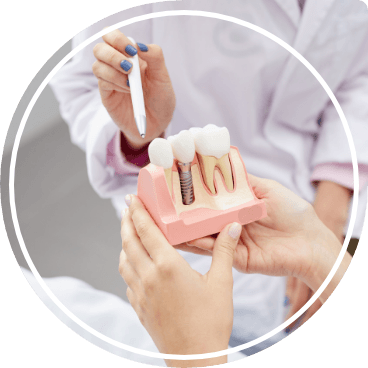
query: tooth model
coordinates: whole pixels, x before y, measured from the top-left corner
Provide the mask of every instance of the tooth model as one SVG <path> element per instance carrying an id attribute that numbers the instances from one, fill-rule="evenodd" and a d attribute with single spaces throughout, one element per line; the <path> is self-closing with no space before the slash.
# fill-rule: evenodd
<path id="1" fill-rule="evenodd" d="M 237 222 L 243 225 L 256 221 L 267 216 L 264 202 L 256 197 L 249 182 L 245 165 L 237 148 L 230 145 L 230 136 L 227 128 L 220 128 L 213 125 L 208 125 L 203 128 L 193 128 L 188 131 L 183 131 L 167 140 L 158 138 L 153 141 L 149 147 L 150 164 L 140 170 L 138 181 L 138 196 L 170 244 L 175 245 L 218 233 L 229 223 Z"/>
<path id="2" fill-rule="evenodd" d="M 174 156 L 178 161 L 178 168 L 180 179 L 181 190 L 183 203 L 185 205 L 191 205 L 194 200 L 194 193 L 193 188 L 191 168 L 191 164 L 194 158 L 195 154 L 195 144 L 191 133 L 187 130 L 183 130 L 178 134 L 174 136 L 168 137 L 168 140 L 171 144 Z"/>
<path id="3" fill-rule="evenodd" d="M 166 179 L 170 193 L 172 192 L 172 168 L 174 159 L 171 144 L 166 140 L 162 138 L 155 138 L 150 144 L 148 148 L 148 152 L 151 163 L 156 166 L 161 167 L 164 169 Z"/>
<path id="4" fill-rule="evenodd" d="M 224 127 L 220 128 L 212 124 L 210 124 L 202 129 L 200 128 L 191 128 L 190 131 L 193 136 L 195 142 L 195 146 L 204 181 L 211 193 L 216 194 L 214 182 L 214 172 L 216 167 L 219 168 L 223 176 L 227 187 L 229 191 L 233 191 L 234 187 L 233 178 L 229 156 L 230 148 L 230 135 L 228 129 Z"/>

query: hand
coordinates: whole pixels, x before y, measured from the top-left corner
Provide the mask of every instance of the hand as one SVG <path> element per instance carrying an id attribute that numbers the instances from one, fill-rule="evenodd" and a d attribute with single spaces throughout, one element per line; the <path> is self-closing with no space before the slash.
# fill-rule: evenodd
<path id="1" fill-rule="evenodd" d="M 234 267 L 239 271 L 245 273 L 258 273 L 277 276 L 293 275 L 297 277 L 303 276 L 311 266 L 314 256 L 314 250 L 309 244 L 314 240 L 315 232 L 320 226 L 320 222 L 311 205 L 297 196 L 291 191 L 274 181 L 259 178 L 249 175 L 249 179 L 256 196 L 265 202 L 268 216 L 261 220 L 247 225 L 243 227 L 239 242 L 234 254 Z M 190 245 L 206 251 L 211 251 L 215 240 L 212 236 L 190 242 Z"/>
<path id="2" fill-rule="evenodd" d="M 123 133 L 130 145 L 136 149 L 142 148 L 149 142 L 162 134 L 170 122 L 175 108 L 175 96 L 165 63 L 163 53 L 160 47 L 156 45 L 144 45 L 140 47 L 134 44 L 122 33 L 117 29 L 103 36 L 104 43 L 99 43 L 94 47 L 93 52 L 97 60 L 92 67 L 93 72 L 98 79 L 98 84 L 102 102 L 112 119 Z M 127 84 L 128 79 L 127 75 L 131 72 L 132 68 L 129 57 L 138 52 L 147 119 L 147 131 L 144 139 L 139 135 L 134 118 L 130 89 Z"/>
<path id="3" fill-rule="evenodd" d="M 241 272 L 248 273 L 258 273 L 276 276 L 294 276 L 307 283 L 313 290 L 317 289 L 332 268 L 340 250 L 339 242 L 334 235 L 319 219 L 311 204 L 305 201 L 275 181 L 262 179 L 249 175 L 249 179 L 256 196 L 264 201 L 266 205 L 268 216 L 261 220 L 244 226 L 234 256 L 234 267 Z M 213 237 L 206 237 L 177 247 L 177 248 L 204 254 L 208 254 L 212 251 L 215 240 Z"/>
<path id="4" fill-rule="evenodd" d="M 240 224 L 233 224 L 226 227 L 219 235 L 213 246 L 213 258 L 211 268 L 207 274 L 203 275 L 193 270 L 180 254 L 171 246 L 145 209 L 138 197 L 130 196 L 128 200 L 129 208 L 123 218 L 121 231 L 123 242 L 123 248 L 120 258 L 120 273 L 128 285 L 127 296 L 138 317 L 153 339 L 160 352 L 171 354 L 198 354 L 212 352 L 227 349 L 232 328 L 233 318 L 232 285 L 233 285 L 232 270 L 234 250 L 238 241 L 241 229 Z M 219 364 L 226 362 L 226 357 L 202 360 L 195 362 L 182 362 L 183 366 L 191 366 Z"/>

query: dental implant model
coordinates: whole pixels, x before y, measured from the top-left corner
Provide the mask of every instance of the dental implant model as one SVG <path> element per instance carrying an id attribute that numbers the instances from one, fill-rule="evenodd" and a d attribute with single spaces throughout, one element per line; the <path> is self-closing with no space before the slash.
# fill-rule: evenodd
<path id="1" fill-rule="evenodd" d="M 176 245 L 218 233 L 227 225 L 233 222 L 237 222 L 243 225 L 259 220 L 267 216 L 265 203 L 256 197 L 248 178 L 247 172 L 241 155 L 238 148 L 230 145 L 230 135 L 228 129 L 210 124 L 202 128 L 191 128 L 167 139 L 158 138 L 151 142 L 148 151 L 151 163 L 140 170 L 138 180 L 138 195 L 153 219 L 171 245 Z"/>
<path id="2" fill-rule="evenodd" d="M 181 189 L 183 204 L 186 205 L 191 205 L 194 201 L 194 192 L 193 185 L 191 168 L 191 164 L 194 158 L 195 154 L 195 145 L 193 137 L 191 133 L 187 130 L 182 130 L 179 134 L 167 138 L 171 144 L 174 156 L 178 161 L 178 169 L 180 180 Z"/>
<path id="3" fill-rule="evenodd" d="M 172 193 L 172 171 L 173 161 L 174 161 L 172 148 L 170 143 L 166 140 L 162 138 L 155 138 L 150 144 L 148 148 L 148 152 L 151 163 L 156 166 L 161 167 L 164 169 L 166 179 L 170 193 Z"/>

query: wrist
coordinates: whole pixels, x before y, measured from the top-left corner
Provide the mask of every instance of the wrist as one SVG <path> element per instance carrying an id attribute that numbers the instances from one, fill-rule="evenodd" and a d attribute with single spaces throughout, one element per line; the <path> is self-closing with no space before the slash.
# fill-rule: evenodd
<path id="1" fill-rule="evenodd" d="M 151 142 L 145 138 L 144 140 L 140 137 L 136 138 L 131 136 L 127 134 L 122 131 L 120 131 L 121 137 L 121 144 L 122 150 L 134 150 L 138 151 L 141 150 Z"/>
<path id="2" fill-rule="evenodd" d="M 123 132 L 120 132 L 120 148 L 121 152 L 126 160 L 127 161 L 132 164 L 139 167 L 144 167 L 149 163 L 148 148 L 150 142 L 146 143 L 139 147 L 131 143 L 127 138 Z"/>
<path id="3" fill-rule="evenodd" d="M 182 368 L 193 367 L 206 367 L 218 365 L 227 363 L 227 356 L 224 356 L 220 357 L 214 358 L 195 360 L 188 360 L 184 361 L 174 360 L 165 360 L 166 363 L 168 367 L 178 367 Z"/>
<path id="4" fill-rule="evenodd" d="M 220 339 L 206 339 L 204 338 L 196 341 L 192 340 L 187 343 L 181 339 L 177 343 L 173 345 L 173 341 L 171 340 L 170 344 L 163 344 L 166 345 L 170 345 L 170 347 L 163 348 L 162 344 L 158 343 L 157 345 L 160 352 L 165 353 L 181 355 L 191 355 L 204 354 L 221 351 L 228 349 L 228 338 L 227 341 Z M 226 355 L 215 358 L 211 358 L 192 360 L 180 361 L 182 360 L 170 360 L 172 359 L 165 360 L 168 367 L 204 367 L 216 365 L 223 364 L 227 363 L 227 355 Z"/>
<path id="5" fill-rule="evenodd" d="M 148 146 L 153 139 L 148 139 L 142 140 L 143 142 L 139 144 L 131 140 L 120 130 L 120 149 L 122 154 L 128 162 L 139 167 L 143 167 L 149 164 Z M 163 132 L 159 137 L 163 137 L 165 132 Z"/>
<path id="6" fill-rule="evenodd" d="M 329 229 L 320 221 L 319 227 L 312 233 L 314 234 L 313 238 L 309 240 L 309 245 L 312 250 L 312 261 L 308 266 L 304 274 L 299 277 L 313 292 L 317 291 L 327 277 L 336 261 L 340 251 L 341 251 L 341 244 L 333 232 Z"/>

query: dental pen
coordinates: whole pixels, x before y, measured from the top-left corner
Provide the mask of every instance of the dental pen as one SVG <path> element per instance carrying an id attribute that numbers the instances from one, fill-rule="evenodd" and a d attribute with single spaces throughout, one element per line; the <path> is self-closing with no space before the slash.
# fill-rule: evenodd
<path id="1" fill-rule="evenodd" d="M 129 83 L 130 87 L 135 122 L 139 133 L 142 138 L 145 138 L 147 125 L 146 119 L 146 115 L 142 84 L 140 69 L 139 64 L 138 53 L 130 59 L 133 65 L 132 71 L 128 76 Z M 131 42 L 136 45 L 135 40 L 131 37 L 127 37 Z"/>

